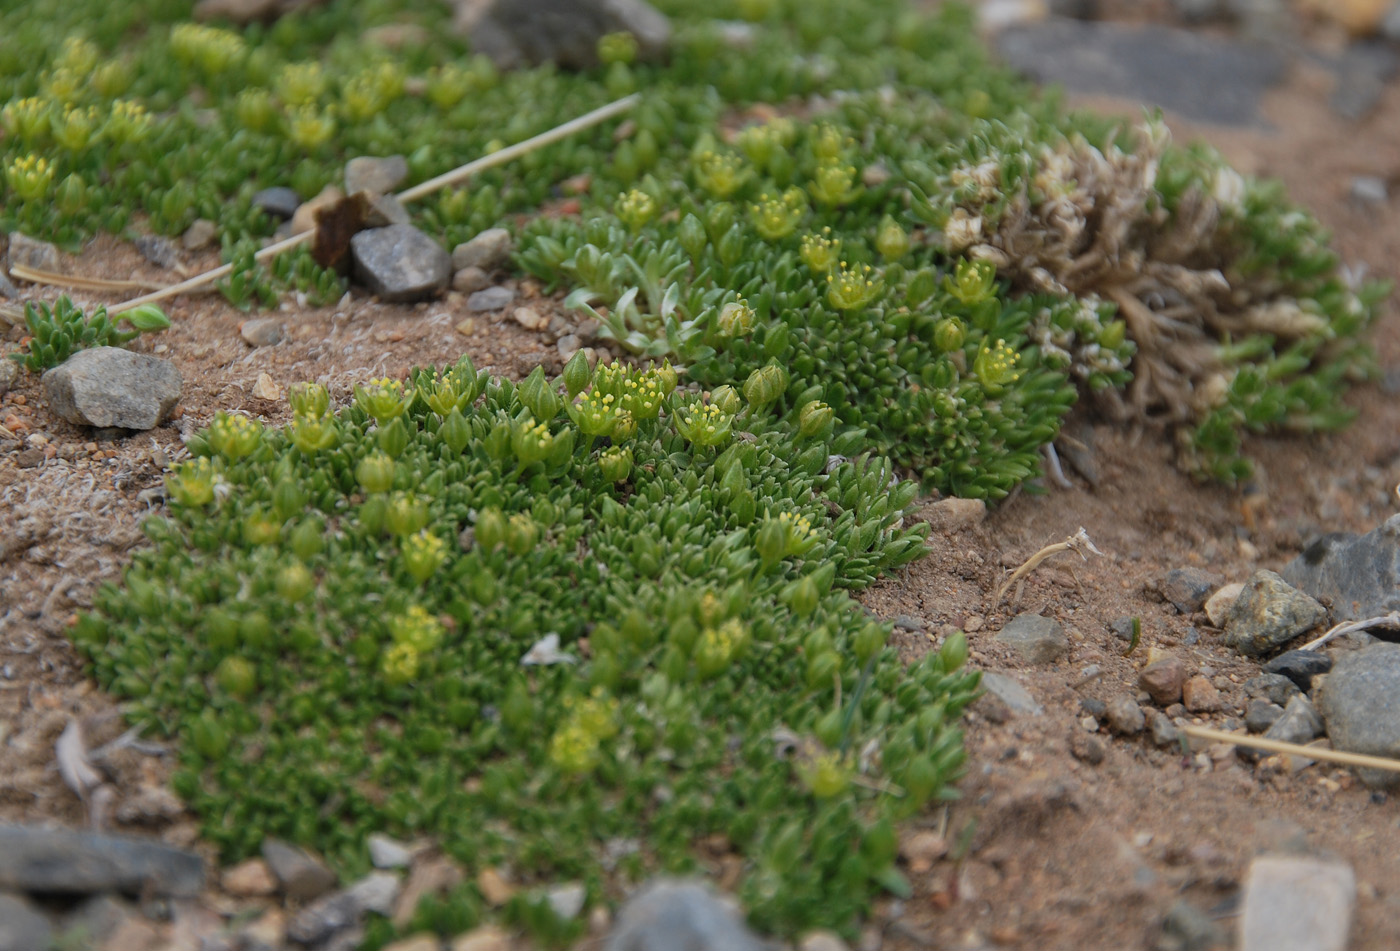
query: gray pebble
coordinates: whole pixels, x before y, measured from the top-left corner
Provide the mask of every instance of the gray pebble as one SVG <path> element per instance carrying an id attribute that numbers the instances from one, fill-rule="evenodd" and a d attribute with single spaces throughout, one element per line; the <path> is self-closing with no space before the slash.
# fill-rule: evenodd
<path id="1" fill-rule="evenodd" d="M 1246 727 L 1251 734 L 1261 734 L 1267 731 L 1284 713 L 1283 707 L 1266 699 L 1251 699 L 1246 705 L 1245 723 Z"/>
<path id="2" fill-rule="evenodd" d="M 1136 701 L 1126 694 L 1119 694 L 1109 700 L 1106 706 L 1106 716 L 1110 731 L 1122 735 L 1134 735 L 1141 732 L 1145 725 L 1145 716 Z"/>
<path id="3" fill-rule="evenodd" d="M 1009 621 L 994 638 L 998 643 L 1011 647 L 1025 663 L 1040 665 L 1052 663 L 1066 654 L 1069 649 L 1069 642 L 1062 625 L 1058 621 L 1033 614 L 1021 614 Z"/>
<path id="4" fill-rule="evenodd" d="M 47 918 L 29 902 L 19 896 L 0 894 L 0 951 L 38 951 L 49 948 L 52 935 L 52 928 Z"/>
<path id="5" fill-rule="evenodd" d="M 350 159 L 346 164 L 344 178 L 346 195 L 352 195 L 364 191 L 376 195 L 388 195 L 407 179 L 409 171 L 407 161 L 401 154 L 384 157 L 363 156 Z"/>
<path id="6" fill-rule="evenodd" d="M 514 300 L 516 295 L 514 290 L 508 287 L 498 285 L 478 291 L 470 295 L 467 302 L 467 309 L 472 312 L 493 311 L 502 310 Z"/>
<path id="7" fill-rule="evenodd" d="M 42 383 L 52 411 L 69 422 L 80 425 L 145 430 L 152 429 L 169 419 L 179 402 L 183 383 L 180 372 L 167 360 L 114 347 L 97 347 L 77 352 L 64 363 L 45 372 Z"/>
<path id="8" fill-rule="evenodd" d="M 606 944 L 607 951 L 763 951 L 765 944 L 747 928 L 734 908 L 722 901 L 703 883 L 691 880 L 659 879 L 647 884 L 623 906 L 616 926 Z"/>
<path id="9" fill-rule="evenodd" d="M 409 225 L 402 224 L 360 231 L 350 240 L 356 275 L 384 302 L 411 302 L 430 299 L 445 290 L 451 277 L 451 258 L 431 237 Z"/>
<path id="10" fill-rule="evenodd" d="M 290 220 L 301 203 L 301 198 L 295 190 L 288 187 L 279 186 L 262 190 L 254 194 L 251 200 L 253 207 L 262 209 L 267 215 L 277 220 Z"/>
<path id="11" fill-rule="evenodd" d="M 1400 756 L 1400 645 L 1379 643 L 1345 655 L 1339 660 L 1317 692 L 1318 709 L 1335 748 L 1351 752 L 1396 758 Z M 1400 774 L 1371 769 L 1359 769 L 1358 773 L 1364 782 L 1373 788 L 1390 789 L 1400 788 Z"/>
<path id="12" fill-rule="evenodd" d="M 509 231 L 503 228 L 491 228 L 479 233 L 468 241 L 458 245 L 452 250 L 452 262 L 454 269 L 459 270 L 469 267 L 477 267 L 488 273 L 506 264 L 512 249 L 512 240 Z"/>

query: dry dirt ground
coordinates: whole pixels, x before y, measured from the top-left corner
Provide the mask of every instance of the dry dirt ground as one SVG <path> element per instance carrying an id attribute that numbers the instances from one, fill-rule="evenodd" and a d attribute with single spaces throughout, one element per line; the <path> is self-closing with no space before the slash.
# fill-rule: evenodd
<path id="1" fill-rule="evenodd" d="M 1264 851 L 1304 850 L 1338 856 L 1353 864 L 1359 886 L 1350 947 L 1358 951 L 1400 948 L 1400 800 L 1373 795 L 1347 772 L 1318 764 L 1297 773 L 1248 766 L 1223 747 L 1197 757 L 1099 733 L 1103 761 L 1091 765 L 1080 700 L 1135 692 L 1137 672 L 1151 647 L 1172 650 L 1223 689 L 1225 708 L 1202 723 L 1237 725 L 1256 664 L 1227 651 L 1203 614 L 1183 616 L 1153 593 L 1156 581 L 1173 567 L 1197 566 L 1240 581 L 1258 567 L 1278 568 L 1318 531 L 1366 531 L 1395 511 L 1400 478 L 1400 406 L 1381 384 L 1355 390 L 1356 425 L 1341 434 L 1305 439 L 1251 439 L 1262 495 L 1247 513 L 1242 493 L 1181 476 L 1162 433 L 1093 426 L 1099 483 L 1021 493 L 972 528 L 933 537 L 931 556 L 876 586 L 864 600 L 883 616 L 917 618 L 924 628 L 897 632 L 910 656 L 927 649 L 943 624 L 968 630 L 975 665 L 1016 676 L 1045 708 L 1039 717 L 1014 716 L 981 701 L 966 720 L 970 759 L 961 802 L 924 816 L 922 828 L 943 837 L 947 855 L 926 835 L 911 870 L 912 898 L 883 904 L 876 922 L 886 948 L 1126 949 L 1155 947 L 1166 910 L 1183 898 L 1231 931 L 1249 859 Z M 182 418 L 149 434 L 107 442 L 52 418 L 36 379 L 26 374 L 0 402 L 0 423 L 24 441 L 0 444 L 0 820 L 85 825 L 89 810 L 62 784 L 52 757 L 55 741 L 71 717 L 81 715 L 93 746 L 122 732 L 114 705 L 87 682 L 63 629 L 101 581 L 116 578 L 149 507 L 141 492 L 160 483 L 162 465 L 181 453 L 180 429 L 205 422 L 219 409 L 248 411 L 277 424 L 290 416 L 285 402 L 258 399 L 252 389 L 262 372 L 282 387 L 304 379 L 328 379 L 343 400 L 352 381 L 454 359 L 465 349 L 479 365 L 517 377 L 543 359 L 559 362 L 551 335 L 467 312 L 460 295 L 416 307 L 378 304 L 358 293 L 340 307 L 282 312 L 288 338 L 275 346 L 251 349 L 238 336 L 242 315 L 215 297 L 183 299 L 172 308 L 173 329 L 139 345 L 169 357 L 185 377 Z M 1168 116 L 1179 141 L 1199 136 L 1219 146 L 1242 170 L 1282 178 L 1293 196 L 1333 228 L 1338 251 L 1379 277 L 1399 278 L 1400 224 L 1395 202 L 1361 206 L 1347 197 L 1353 174 L 1400 181 L 1400 87 L 1391 87 L 1367 118 L 1350 122 L 1330 112 L 1327 75 L 1302 68 L 1265 105 L 1270 130 L 1194 129 Z M 105 759 L 118 795 L 108 807 L 112 826 L 192 845 L 195 825 L 163 789 L 164 759 L 124 748 Z M 994 646 L 990 636 L 1015 614 L 1028 611 L 1058 618 L 1072 636 L 1069 657 L 1049 667 L 1025 668 Z M 1006 568 L 1082 526 L 1106 555 L 1085 562 L 1063 555 L 1033 574 L 1016 604 L 992 602 Z M 67 264 L 75 274 L 172 280 L 122 242 L 103 237 Z M 1382 367 L 1400 367 L 1400 321 L 1391 303 L 1374 335 Z M 1142 618 L 1143 644 L 1128 658 L 1109 624 L 1125 615 Z M 192 272 L 218 263 L 211 253 L 184 261 Z M 1135 116 L 1135 103 L 1099 102 L 1092 105 Z M 525 302 L 572 322 L 552 300 Z"/>

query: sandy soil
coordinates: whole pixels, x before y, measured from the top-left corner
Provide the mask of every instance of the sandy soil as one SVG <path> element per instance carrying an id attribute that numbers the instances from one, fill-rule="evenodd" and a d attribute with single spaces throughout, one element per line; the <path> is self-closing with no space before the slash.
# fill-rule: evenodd
<path id="1" fill-rule="evenodd" d="M 1151 648 L 1172 650 L 1221 688 L 1225 709 L 1200 721 L 1225 728 L 1238 723 L 1256 664 L 1226 651 L 1204 615 L 1181 616 L 1155 593 L 1156 581 L 1173 567 L 1196 566 L 1241 581 L 1257 567 L 1279 567 L 1319 530 L 1366 531 L 1395 510 L 1400 470 L 1400 407 L 1380 385 L 1356 390 L 1357 425 L 1337 436 L 1250 441 L 1249 450 L 1261 463 L 1256 497 L 1182 477 L 1160 432 L 1128 432 L 1078 418 L 1094 432 L 1097 486 L 1072 473 L 1074 487 L 1022 492 L 974 527 L 934 537 L 932 556 L 871 590 L 865 603 L 887 617 L 906 616 L 899 643 L 911 656 L 929 647 L 945 624 L 969 630 L 975 665 L 1015 675 L 1045 708 L 1041 717 L 1010 716 L 994 702 L 979 702 L 967 719 L 970 764 L 961 802 L 924 816 L 923 836 L 910 840 L 911 899 L 884 903 L 866 939 L 889 948 L 1153 948 L 1168 908 L 1184 899 L 1232 932 L 1242 878 L 1254 854 L 1301 849 L 1339 856 L 1354 865 L 1359 886 L 1352 949 L 1400 948 L 1400 853 L 1393 846 L 1400 815 L 1396 799 L 1373 795 L 1346 772 L 1316 765 L 1295 774 L 1244 764 L 1226 747 L 1194 756 L 1084 730 L 1080 701 L 1136 692 L 1136 675 Z M 182 453 L 180 433 L 224 409 L 250 411 L 276 423 L 290 416 L 286 404 L 252 395 L 260 373 L 282 387 L 311 377 L 334 381 L 344 398 L 352 381 L 471 354 L 478 365 L 518 377 L 544 358 L 559 363 L 553 339 L 576 320 L 548 299 L 519 301 L 560 318 L 553 333 L 527 332 L 508 316 L 468 315 L 461 295 L 417 307 L 380 305 L 358 295 L 336 307 L 283 312 L 288 338 L 276 346 L 252 349 L 238 337 L 243 316 L 216 297 L 185 299 L 172 309 L 176 326 L 146 346 L 172 359 L 186 379 L 182 418 L 149 434 L 108 442 L 55 420 L 28 374 L 0 402 L 0 422 L 20 440 L 0 439 L 0 777 L 0 821 L 86 823 L 89 809 L 63 785 L 53 761 L 53 744 L 72 716 L 80 716 L 94 747 L 121 734 L 115 706 L 87 682 L 62 630 L 100 582 L 117 577 L 164 464 Z M 1199 136 L 1217 145 L 1241 170 L 1278 177 L 1333 230 L 1343 257 L 1393 280 L 1400 243 L 1395 203 L 1365 206 L 1347 197 L 1353 174 L 1400 180 L 1400 87 L 1390 88 L 1370 117 L 1353 123 L 1330 113 L 1327 74 L 1302 67 L 1266 105 L 1271 130 L 1197 128 L 1168 116 L 1179 141 Z M 122 748 L 105 759 L 117 797 L 105 807 L 114 828 L 147 831 L 179 844 L 194 843 L 194 823 L 161 788 L 168 772 L 162 757 Z M 992 644 L 991 634 L 1022 611 L 1054 616 L 1071 632 L 1071 654 L 1051 667 L 1026 669 Z M 1007 568 L 1082 526 L 1106 555 L 1083 562 L 1065 555 L 1033 574 L 1016 603 L 992 601 Z M 75 274 L 171 280 L 128 246 L 104 237 L 67 264 Z M 1390 304 L 1375 334 L 1382 367 L 1400 363 L 1400 325 Z M 1143 619 L 1143 644 L 1128 658 L 1109 624 L 1128 615 Z M 1132 116 L 1132 102 L 1082 103 Z M 191 272 L 218 263 L 206 254 L 186 257 Z"/>

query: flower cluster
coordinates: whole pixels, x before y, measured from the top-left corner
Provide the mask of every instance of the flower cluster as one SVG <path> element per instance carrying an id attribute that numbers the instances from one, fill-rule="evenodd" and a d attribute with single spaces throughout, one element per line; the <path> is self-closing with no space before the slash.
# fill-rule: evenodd
<path id="1" fill-rule="evenodd" d="M 868 306 L 877 298 L 883 289 L 883 282 L 870 265 L 849 266 L 845 261 L 841 261 L 837 270 L 827 275 L 828 290 L 827 295 L 828 302 L 839 311 L 859 310 Z"/>

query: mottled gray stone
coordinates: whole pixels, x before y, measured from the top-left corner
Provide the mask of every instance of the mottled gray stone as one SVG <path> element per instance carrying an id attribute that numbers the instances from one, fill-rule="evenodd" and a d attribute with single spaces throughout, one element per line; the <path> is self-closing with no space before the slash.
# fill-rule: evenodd
<path id="1" fill-rule="evenodd" d="M 52 935 L 52 928 L 47 918 L 22 897 L 0 894 L 0 951 L 42 951 L 49 948 Z"/>
<path id="2" fill-rule="evenodd" d="M 1339 660 L 1318 690 L 1317 706 L 1334 747 L 1345 751 L 1395 758 L 1400 756 L 1400 645 L 1379 643 L 1351 653 Z M 1375 788 L 1400 789 L 1400 774 L 1371 769 L 1359 769 L 1358 773 L 1366 784 Z"/>
<path id="3" fill-rule="evenodd" d="M 671 28 L 667 18 L 642 0 L 458 0 L 454 29 L 467 36 L 474 51 L 492 59 L 500 69 L 508 69 L 551 62 L 567 68 L 586 69 L 597 65 L 597 42 L 605 34 L 627 31 L 637 39 L 639 55 L 649 60 L 663 56 L 670 42 Z"/>
<path id="4" fill-rule="evenodd" d="M 407 161 L 401 154 L 384 157 L 373 157 L 363 156 L 350 159 L 346 164 L 344 178 L 346 195 L 353 195 L 363 190 L 375 195 L 388 195 L 407 179 L 409 171 Z"/>
<path id="5" fill-rule="evenodd" d="M 1286 76 L 1287 58 L 1271 48 L 1215 38 L 1157 25 L 1140 26 L 1052 19 L 1010 28 L 996 35 L 997 52 L 1013 68 L 1038 81 L 1062 84 L 1072 92 L 1119 96 L 1162 107 L 1196 120 L 1229 125 L 1258 124 L 1261 96 Z"/>
<path id="6" fill-rule="evenodd" d="M 1262 734 L 1271 728 L 1284 714 L 1284 708 L 1278 704 L 1266 699 L 1260 698 L 1251 700 L 1246 704 L 1245 725 L 1249 732 L 1253 734 Z"/>
<path id="7" fill-rule="evenodd" d="M 1330 600 L 1332 618 L 1338 622 L 1380 616 L 1400 609 L 1400 515 L 1395 515 L 1369 533 L 1360 536 L 1344 533 L 1334 533 L 1322 536 L 1311 544 L 1297 557 L 1282 568 L 1279 574 L 1289 583 L 1315 598 Z"/>
<path id="8" fill-rule="evenodd" d="M 360 278 L 383 302 L 409 302 L 430 299 L 445 290 L 451 277 L 451 258 L 431 237 L 411 226 L 402 224 L 357 232 L 350 241 L 356 272 Z"/>
<path id="9" fill-rule="evenodd" d="M 1225 618 L 1225 644 L 1247 656 L 1258 656 L 1268 653 L 1300 635 L 1326 622 L 1327 610 L 1313 598 L 1297 590 L 1276 573 L 1261 569 L 1248 579 Z"/>
<path id="10" fill-rule="evenodd" d="M 1146 724 L 1145 716 L 1135 699 L 1127 694 L 1117 694 L 1105 704 L 1105 715 L 1111 732 L 1122 735 L 1134 735 L 1141 732 Z"/>
<path id="11" fill-rule="evenodd" d="M 512 249 L 512 241 L 509 231 L 503 228 L 492 228 L 480 232 L 468 241 L 457 245 L 452 251 L 452 263 L 455 271 L 470 267 L 476 267 L 488 272 L 496 269 L 506 264 Z"/>
<path id="12" fill-rule="evenodd" d="M 992 695 L 998 698 L 1015 713 L 1025 715 L 1038 716 L 1043 713 L 1043 708 L 1017 680 L 1007 675 L 984 670 L 980 684 Z"/>
<path id="13" fill-rule="evenodd" d="M 108 937 L 114 935 L 127 919 L 139 914 L 133 906 L 115 896 L 103 894 L 93 896 L 84 901 L 62 919 L 62 931 L 69 933 L 77 932 L 83 934 L 93 947 L 103 946 Z"/>
<path id="14" fill-rule="evenodd" d="M 240 335 L 246 344 L 255 347 L 262 347 L 271 346 L 281 342 L 285 334 L 285 326 L 281 321 L 275 318 L 252 318 L 241 322 L 239 329 Z"/>
<path id="15" fill-rule="evenodd" d="M 1265 738 L 1298 744 L 1307 744 L 1323 733 L 1323 723 L 1312 703 L 1307 697 L 1300 694 L 1291 698 L 1283 714 L 1264 734 Z"/>
<path id="16" fill-rule="evenodd" d="M 1317 651 L 1303 650 L 1290 650 L 1268 661 L 1263 667 L 1264 672 L 1269 673 L 1280 674 L 1287 677 L 1305 693 L 1311 690 L 1312 680 L 1315 676 L 1326 673 L 1332 669 L 1333 661 L 1329 655 Z"/>
<path id="17" fill-rule="evenodd" d="M 207 219 L 200 218 L 195 220 L 185 232 L 181 240 L 182 246 L 189 251 L 201 250 L 213 243 L 217 237 L 217 224 Z"/>
<path id="18" fill-rule="evenodd" d="M 995 640 L 1014 649 L 1021 659 L 1030 664 L 1051 664 L 1068 652 L 1069 642 L 1062 625 L 1057 621 L 1034 614 L 1021 614 L 1009 621 L 996 636 Z"/>
<path id="19" fill-rule="evenodd" d="M 1176 744 L 1180 737 L 1179 730 L 1168 716 L 1161 711 L 1149 708 L 1145 714 L 1149 730 L 1153 743 L 1159 747 L 1167 747 Z"/>
<path id="20" fill-rule="evenodd" d="M 1296 684 L 1283 675 L 1270 673 L 1259 675 L 1246 681 L 1244 685 L 1247 696 L 1258 699 L 1264 699 L 1280 706 L 1285 706 L 1291 698 L 1300 692 Z"/>
<path id="21" fill-rule="evenodd" d="M 17 362 L 0 356 L 0 396 L 5 395 L 13 386 L 19 377 L 20 367 Z"/>
<path id="22" fill-rule="evenodd" d="M 515 299 L 515 291 L 508 287 L 502 286 L 492 286 L 473 293 L 469 297 L 467 303 L 468 312 L 476 312 L 502 310 Z"/>
<path id="23" fill-rule="evenodd" d="M 367 228 L 378 228 L 401 224 L 407 224 L 411 223 L 411 217 L 407 210 L 394 195 L 380 195 L 374 197 L 370 203 L 366 213 L 365 224 Z"/>
<path id="24" fill-rule="evenodd" d="M 618 922 L 606 945 L 607 951 L 764 951 L 765 944 L 747 928 L 733 908 L 721 900 L 703 883 L 686 880 L 660 879 L 650 883 L 628 901 L 621 910 Z"/>
<path id="25" fill-rule="evenodd" d="M 99 427 L 118 427 L 126 429 L 149 430 L 169 419 L 180 399 L 183 381 L 179 372 L 168 360 L 115 347 L 100 347 L 79 351 L 62 364 L 45 372 L 41 381 L 52 411 L 71 423 Z"/>
<path id="26" fill-rule="evenodd" d="M 1385 179 L 1377 176 L 1365 175 L 1357 175 L 1351 179 L 1349 196 L 1357 202 L 1375 205 L 1384 204 L 1388 198 L 1388 187 Z"/>
<path id="27" fill-rule="evenodd" d="M 407 867 L 412 862 L 412 852 L 407 846 L 381 833 L 372 833 L 367 838 L 367 844 L 372 864 L 377 868 L 386 869 Z"/>
<path id="28" fill-rule="evenodd" d="M 1159 584 L 1159 590 L 1163 597 L 1175 606 L 1181 614 L 1190 614 L 1201 609 L 1209 595 L 1224 582 L 1219 575 L 1196 568 L 1187 567 L 1170 570 Z"/>
<path id="29" fill-rule="evenodd" d="M 164 269 L 174 269 L 180 262 L 179 252 L 174 242 L 165 237 L 157 235 L 139 235 L 134 240 L 135 246 L 145 259 L 155 265 Z"/>
<path id="30" fill-rule="evenodd" d="M 392 915 L 401 887 L 398 877 L 389 873 L 373 873 L 348 888 L 320 898 L 300 910 L 288 923 L 287 936 L 294 942 L 310 945 L 325 942 L 356 927 L 368 911 L 387 916 Z"/>
<path id="31" fill-rule="evenodd" d="M 8 263 L 10 267 L 21 266 L 33 269 L 52 272 L 58 271 L 60 258 L 57 246 L 51 243 L 34 239 L 21 232 L 13 232 L 9 234 L 8 253 Z"/>
<path id="32" fill-rule="evenodd" d="M 1355 899 L 1355 879 L 1351 867 L 1345 863 L 1304 856 L 1267 855 L 1252 860 L 1245 884 L 1238 945 L 1239 951 L 1345 951 Z"/>
<path id="33" fill-rule="evenodd" d="M 337 885 L 337 877 L 330 869 L 301 849 L 276 839 L 267 839 L 262 843 L 261 850 L 264 859 L 286 895 L 299 900 L 308 900 L 324 895 Z"/>
<path id="34" fill-rule="evenodd" d="M 110 892 L 192 898 L 204 885 L 204 868 L 200 856 L 150 840 L 49 828 L 0 825 L 0 890 L 71 894 Z"/>
<path id="35" fill-rule="evenodd" d="M 290 220 L 302 203 L 299 194 L 289 187 L 278 186 L 259 191 L 252 196 L 251 203 L 254 207 L 261 209 L 272 218 L 280 220 Z"/>
<path id="36" fill-rule="evenodd" d="M 1224 930 L 1208 915 L 1184 900 L 1178 900 L 1165 916 L 1162 927 L 1164 939 L 1154 947 L 1165 951 L 1216 951 L 1229 945 Z"/>

